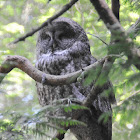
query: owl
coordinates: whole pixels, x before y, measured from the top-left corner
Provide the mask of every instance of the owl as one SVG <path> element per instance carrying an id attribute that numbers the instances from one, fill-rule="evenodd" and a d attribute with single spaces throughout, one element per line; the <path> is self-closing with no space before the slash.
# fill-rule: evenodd
<path id="1" fill-rule="evenodd" d="M 89 41 L 85 32 L 79 24 L 72 20 L 68 18 L 63 17 L 59 17 L 47 26 L 40 30 L 38 36 L 36 52 L 37 59 L 36 64 L 36 68 L 43 72 L 47 74 L 56 75 L 63 75 L 77 71 L 98 61 L 91 55 Z M 111 104 L 115 99 L 114 95 L 109 97 L 103 97 L 99 94 L 91 106 L 90 111 L 86 110 L 82 112 L 82 115 L 77 120 L 82 121 L 87 125 L 85 126 L 74 126 L 70 128 L 71 132 L 76 136 L 78 140 L 111 140 L 112 134 L 112 118 L 110 114 L 109 118 L 106 123 L 100 122 L 98 120 L 101 114 L 109 112 L 112 113 Z M 40 105 L 45 106 L 51 104 L 53 101 L 71 96 L 82 102 L 87 96 L 90 92 L 93 85 L 93 83 L 87 86 L 83 86 L 81 82 L 77 82 L 67 85 L 56 86 L 50 85 L 44 85 L 41 83 L 37 83 L 37 91 L 39 99 Z M 102 91 L 110 86 L 110 84 L 106 85 L 108 86 L 104 86 Z"/>

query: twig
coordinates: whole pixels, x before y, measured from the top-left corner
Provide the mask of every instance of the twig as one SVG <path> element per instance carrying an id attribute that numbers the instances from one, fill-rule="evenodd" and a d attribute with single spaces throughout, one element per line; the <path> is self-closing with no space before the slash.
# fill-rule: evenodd
<path id="1" fill-rule="evenodd" d="M 139 35 L 137 34 L 140 34 L 140 16 L 139 19 L 135 22 L 136 23 L 132 25 L 127 31 L 127 32 L 130 36 L 132 33 L 133 37 L 131 38 L 134 38 Z"/>
<path id="2" fill-rule="evenodd" d="M 135 92 L 131 95 L 122 101 L 118 102 L 116 106 L 114 106 L 114 107 L 122 105 L 124 103 L 135 96 L 139 93 L 140 93 L 140 90 L 139 90 Z"/>
<path id="3" fill-rule="evenodd" d="M 95 35 L 88 32 L 86 33 L 90 35 L 91 35 L 97 38 L 101 41 L 106 45 L 108 46 L 110 44 L 108 44 L 99 37 Z"/>
<path id="4" fill-rule="evenodd" d="M 78 0 L 71 0 L 70 2 L 63 6 L 63 7 L 58 13 L 51 17 L 46 21 L 39 27 L 38 27 L 35 29 L 34 29 L 23 36 L 10 43 L 11 44 L 15 44 L 21 41 L 25 41 L 26 38 L 33 35 L 35 33 L 41 29 L 46 26 L 54 20 L 60 16 L 72 7 Z"/>

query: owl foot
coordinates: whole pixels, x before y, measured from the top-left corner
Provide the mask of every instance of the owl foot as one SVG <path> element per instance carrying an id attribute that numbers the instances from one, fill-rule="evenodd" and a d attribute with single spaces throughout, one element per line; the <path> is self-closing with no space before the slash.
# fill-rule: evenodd
<path id="1" fill-rule="evenodd" d="M 41 84 L 42 82 L 43 86 L 46 82 L 46 77 L 44 73 L 42 76 Z"/>

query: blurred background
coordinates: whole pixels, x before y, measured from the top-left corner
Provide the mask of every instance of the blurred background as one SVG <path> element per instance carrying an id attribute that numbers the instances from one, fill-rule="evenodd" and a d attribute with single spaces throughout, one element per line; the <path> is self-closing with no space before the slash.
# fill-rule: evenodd
<path id="1" fill-rule="evenodd" d="M 3 61 L 7 55 L 20 55 L 25 57 L 30 60 L 33 65 L 35 64 L 36 54 L 35 56 L 36 47 L 37 33 L 32 36 L 27 38 L 24 42 L 20 42 L 14 45 L 7 45 L 11 42 L 35 28 L 39 26 L 50 17 L 60 10 L 63 5 L 69 2 L 69 0 L 51 0 L 48 4 L 48 0 L 0 0 L 0 65 Z M 134 76 L 139 72 L 133 65 L 128 70 L 120 66 L 127 59 L 124 57 L 116 60 L 110 73 L 110 79 L 114 86 L 114 89 L 117 101 L 117 105 L 113 105 L 113 140 L 136 140 L 140 139 L 140 96 L 140 90 L 139 77 Z M 3 128 L 1 124 L 3 121 L 7 124 L 11 125 L 11 121 L 9 115 L 9 113 L 11 117 L 16 111 L 20 114 L 32 115 L 37 112 L 40 107 L 37 95 L 35 86 L 35 82 L 27 75 L 19 69 L 14 69 L 5 78 L 0 86 L 0 121 L 1 119 L 0 128 L 0 135 L 2 135 Z M 92 55 L 98 59 L 99 59 L 107 55 L 107 45 L 94 36 L 96 35 L 109 44 L 110 38 L 110 32 L 106 28 L 104 24 L 100 19 L 97 13 L 94 8 L 89 1 L 85 0 L 81 0 L 62 16 L 70 18 L 79 23 L 84 29 L 88 36 L 90 43 Z M 135 0 L 120 0 L 121 4 L 120 13 L 120 20 L 121 24 L 126 30 L 139 18 L 140 12 L 140 2 Z M 75 140 L 77 139 L 68 132 L 66 136 L 65 140 Z M 140 36 L 137 36 L 134 40 L 138 48 L 140 45 Z M 38 135 L 37 137 L 32 137 L 32 139 L 40 139 Z M 106 2 L 111 5 L 109 0 Z"/>

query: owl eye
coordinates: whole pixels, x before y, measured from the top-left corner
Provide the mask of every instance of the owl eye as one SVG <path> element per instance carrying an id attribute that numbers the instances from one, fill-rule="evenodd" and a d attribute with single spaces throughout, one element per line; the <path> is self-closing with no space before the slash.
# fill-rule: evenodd
<path id="1" fill-rule="evenodd" d="M 66 37 L 62 34 L 60 34 L 58 37 L 59 40 L 62 40 Z"/>
<path id="2" fill-rule="evenodd" d="M 59 35 L 58 38 L 59 40 L 70 39 L 72 37 L 68 35 L 70 34 L 64 33 L 63 33 Z"/>
<path id="3" fill-rule="evenodd" d="M 49 34 L 45 33 L 43 33 L 41 37 L 43 41 L 44 40 L 50 40 L 51 38 Z"/>

